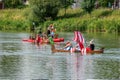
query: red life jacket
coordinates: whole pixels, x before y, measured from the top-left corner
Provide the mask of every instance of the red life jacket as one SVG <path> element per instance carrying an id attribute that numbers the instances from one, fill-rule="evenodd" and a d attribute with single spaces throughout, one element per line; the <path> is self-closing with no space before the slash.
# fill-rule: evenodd
<path id="1" fill-rule="evenodd" d="M 92 50 L 88 47 L 86 47 L 86 52 L 88 52 Z"/>
<path id="2" fill-rule="evenodd" d="M 41 37 L 38 35 L 36 39 L 36 41 L 37 43 L 41 42 Z"/>

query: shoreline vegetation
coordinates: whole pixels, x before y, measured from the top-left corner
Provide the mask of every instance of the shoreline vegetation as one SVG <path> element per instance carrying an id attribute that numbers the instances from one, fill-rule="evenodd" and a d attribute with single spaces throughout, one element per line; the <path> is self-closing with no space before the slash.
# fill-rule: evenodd
<path id="1" fill-rule="evenodd" d="M 43 23 L 40 23 L 38 27 L 37 25 L 36 27 L 38 31 L 41 27 L 43 31 L 46 31 L 47 27 L 51 24 L 54 24 L 55 28 L 60 32 L 71 32 L 77 30 L 79 30 L 83 32 L 87 32 L 94 33 L 98 32 L 111 33 L 120 33 L 120 11 L 118 10 L 114 10 L 106 8 L 96 9 L 90 14 L 85 13 L 82 9 L 74 9 L 68 8 L 66 11 L 66 15 L 64 15 L 64 10 L 60 10 L 60 11 L 56 19 L 54 20 L 49 19 Z M 26 8 L 22 9 L 8 9 L 0 10 L 0 31 L 24 31 L 29 32 L 32 25 L 31 23 L 30 25 L 29 18 L 30 10 L 29 8 Z"/>

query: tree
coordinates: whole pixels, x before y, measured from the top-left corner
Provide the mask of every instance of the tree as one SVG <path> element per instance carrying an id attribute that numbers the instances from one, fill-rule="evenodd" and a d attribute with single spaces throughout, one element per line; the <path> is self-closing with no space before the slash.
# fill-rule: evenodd
<path id="1" fill-rule="evenodd" d="M 23 6 L 23 0 L 3 0 L 4 4 L 5 4 L 5 8 L 17 8 L 21 6 Z"/>
<path id="2" fill-rule="evenodd" d="M 61 4 L 61 7 L 65 9 L 65 16 L 66 14 L 66 9 L 75 2 L 73 1 L 75 0 L 60 0 Z"/>
<path id="3" fill-rule="evenodd" d="M 89 13 L 89 14 L 93 11 L 95 3 L 96 0 L 83 0 L 83 2 L 81 2 L 81 6 L 83 10 Z"/>
<path id="4" fill-rule="evenodd" d="M 102 7 L 107 7 L 111 6 L 114 1 L 115 0 L 98 0 L 99 5 Z M 110 5 L 109 6 L 109 4 L 110 4 Z"/>
<path id="5" fill-rule="evenodd" d="M 48 19 L 48 17 L 54 19 L 55 19 L 58 13 L 60 6 L 60 1 L 58 0 L 29 0 L 31 9 L 32 13 L 31 11 L 31 17 L 30 15 L 31 19 L 30 20 L 35 22 L 38 23 L 45 21 L 47 17 Z"/>

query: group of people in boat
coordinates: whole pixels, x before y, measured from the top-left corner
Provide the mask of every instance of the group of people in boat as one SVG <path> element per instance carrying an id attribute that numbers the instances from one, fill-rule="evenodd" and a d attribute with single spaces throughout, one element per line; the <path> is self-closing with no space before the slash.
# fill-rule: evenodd
<path id="1" fill-rule="evenodd" d="M 54 38 L 58 38 L 58 34 L 56 34 L 56 30 L 53 24 L 50 24 L 47 29 L 46 34 L 44 31 L 42 34 L 41 27 L 38 33 L 36 34 L 34 38 L 32 37 L 30 37 L 30 39 L 34 39 L 36 41 L 34 42 L 38 44 L 41 43 L 39 44 L 44 43 L 48 43 L 49 41 L 48 37 L 49 38 L 50 37 Z M 71 50 L 72 48 L 73 52 L 80 52 L 81 51 L 80 47 L 78 43 L 74 46 L 76 47 L 73 47 L 73 46 L 69 40 L 68 42 L 66 42 L 65 46 L 62 48 L 65 50 Z M 89 43 L 88 47 L 86 49 L 87 51 L 94 50 L 95 46 L 93 42 L 93 38 Z M 33 28 L 35 28 L 33 25 L 32 32 L 35 33 L 35 29 Z"/>
<path id="2" fill-rule="evenodd" d="M 49 42 L 48 38 L 50 37 L 54 38 L 58 38 L 58 35 L 56 33 L 56 29 L 55 29 L 53 24 L 50 24 L 47 29 L 46 32 L 42 32 L 41 27 L 38 33 L 33 35 L 28 38 L 31 39 L 35 40 L 35 43 L 39 44 L 40 43 L 48 43 Z M 34 29 L 35 31 L 35 29 L 32 28 L 33 31 L 30 32 L 35 33 Z"/>
<path id="3" fill-rule="evenodd" d="M 72 48 L 72 52 L 81 52 L 81 50 L 78 43 L 74 46 L 76 47 L 73 47 L 72 43 L 70 41 L 66 42 L 66 43 L 63 49 L 66 50 L 71 50 Z M 89 43 L 87 47 L 86 46 L 86 51 L 92 51 L 96 48 L 95 47 L 93 40 L 94 42 L 93 38 Z"/>

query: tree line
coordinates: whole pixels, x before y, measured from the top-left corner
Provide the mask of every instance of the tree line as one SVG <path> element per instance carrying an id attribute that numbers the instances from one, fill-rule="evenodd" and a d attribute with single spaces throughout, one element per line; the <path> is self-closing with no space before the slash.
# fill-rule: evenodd
<path id="1" fill-rule="evenodd" d="M 24 2 L 27 1 L 27 0 L 2 0 L 3 3 L 4 1 L 5 8 L 19 8 L 20 6 L 24 7 Z M 118 0 L 81 0 L 86 3 L 87 7 L 89 3 L 90 5 L 92 2 L 96 2 L 97 5 L 101 7 L 111 7 L 114 2 Z M 54 0 L 53 1 L 54 3 L 51 4 L 58 4 L 58 2 L 61 2 L 63 8 L 66 8 L 73 3 L 76 3 L 76 0 L 57 0 L 57 3 L 55 3 Z M 34 2 L 33 3 L 35 2 L 38 3 L 39 1 L 40 0 L 31 1 L 33 0 L 28 0 L 30 3 Z M 51 2 L 52 0 L 41 0 L 41 3 L 43 1 L 47 2 Z M 39 4 L 41 4 L 40 2 Z M 77 0 L 77 1 L 78 1 L 79 0 Z M 80 4 L 81 4 L 81 3 L 80 2 Z"/>
<path id="2" fill-rule="evenodd" d="M 24 2 L 24 0 L 2 0 L 3 4 L 4 2 L 4 7 L 7 8 L 21 8 L 25 7 Z"/>
<path id="3" fill-rule="evenodd" d="M 47 19 L 51 19 L 53 20 L 57 18 L 58 13 L 60 9 L 64 9 L 65 11 L 65 16 L 66 14 L 66 9 L 74 3 L 78 3 L 76 2 L 74 1 L 76 0 L 29 0 L 29 7 L 31 10 L 29 11 L 31 11 L 29 15 L 29 20 L 30 22 L 34 22 L 39 25 L 41 23 L 47 20 Z M 107 7 L 111 6 L 114 1 L 115 0 L 84 0 L 80 3 L 78 4 L 82 4 L 81 5 L 80 7 L 85 11 L 90 14 L 95 8 L 100 7 Z M 3 3 L 4 1 L 5 8 L 22 8 L 26 7 L 24 5 L 24 0 L 4 0 Z"/>

